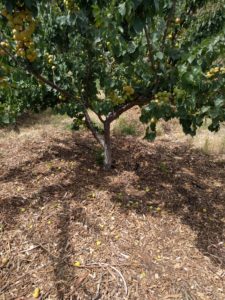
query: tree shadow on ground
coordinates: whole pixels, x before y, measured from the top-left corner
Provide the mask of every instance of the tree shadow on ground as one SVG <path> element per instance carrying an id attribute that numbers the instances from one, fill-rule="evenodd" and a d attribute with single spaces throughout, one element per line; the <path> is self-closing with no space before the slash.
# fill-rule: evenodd
<path id="1" fill-rule="evenodd" d="M 150 145 L 149 149 L 140 144 L 136 143 L 131 138 L 125 143 L 121 140 L 114 141 L 114 155 L 116 163 L 116 169 L 108 173 L 101 170 L 96 170 L 95 177 L 93 182 L 93 176 L 85 172 L 84 167 L 82 172 L 92 186 L 110 192 L 112 201 L 119 203 L 123 212 L 134 210 L 138 213 L 145 214 L 154 212 L 154 209 L 160 207 L 164 210 L 180 218 L 182 222 L 190 227 L 197 235 L 196 242 L 196 246 L 202 253 L 210 258 L 215 263 L 225 268 L 224 237 L 225 195 L 225 161 L 215 162 L 208 156 L 183 144 L 174 145 L 157 143 Z M 115 184 L 111 179 L 115 176 L 125 177 L 127 172 L 134 174 L 127 180 L 131 182 L 122 181 Z M 88 158 L 91 163 L 91 168 L 96 169 L 93 165 L 93 156 Z M 132 186 L 131 190 L 127 189 L 127 185 Z M 117 148 L 117 145 L 125 145 L 121 148 Z M 71 147 L 68 143 L 66 147 Z"/>
<path id="2" fill-rule="evenodd" d="M 62 300 L 70 294 L 70 299 L 75 299 L 72 295 L 75 290 L 69 291 L 70 287 L 69 283 L 74 282 L 74 290 L 79 284 L 79 278 L 76 278 L 75 269 L 69 260 L 68 251 L 70 247 L 70 222 L 82 222 L 93 231 L 99 231 L 95 224 L 91 223 L 81 207 L 81 203 L 86 197 L 88 192 L 92 191 L 92 186 L 96 184 L 97 175 L 99 168 L 96 168 L 91 179 L 88 169 L 90 161 L 93 166 L 95 161 L 91 161 L 90 148 L 86 144 L 81 141 L 81 144 L 76 142 L 59 146 L 58 141 L 45 152 L 41 153 L 37 159 L 28 160 L 14 167 L 9 168 L 0 178 L 0 182 L 4 184 L 16 182 L 25 185 L 29 190 L 29 182 L 40 176 L 47 179 L 52 173 L 56 174 L 64 173 L 54 182 L 48 181 L 34 191 L 28 191 L 28 195 L 14 196 L 10 196 L 0 199 L 1 224 L 4 224 L 4 231 L 20 227 L 20 221 L 21 211 L 33 210 L 35 213 L 45 206 L 53 204 L 60 199 L 60 210 L 55 213 L 55 217 L 57 226 L 55 236 L 48 236 L 48 230 L 42 231 L 41 226 L 38 234 L 33 233 L 23 228 L 24 234 L 29 242 L 35 245 L 41 245 L 41 248 L 50 261 L 53 268 L 55 287 L 57 294 L 57 299 Z M 76 161 L 76 165 L 70 170 L 58 168 L 55 166 L 45 169 L 38 170 L 38 172 L 32 172 L 40 165 L 47 164 L 53 160 L 62 160 L 67 163 Z M 43 244 L 54 243 L 55 240 L 57 244 L 56 251 L 54 254 L 43 246 Z M 75 209 L 70 209 L 70 203 L 78 202 Z M 38 216 L 36 221 L 41 222 L 40 216 Z M 92 298 L 88 291 L 85 292 Z"/>
<path id="3" fill-rule="evenodd" d="M 124 189 L 124 185 L 115 186 L 111 188 L 115 193 L 114 201 L 122 203 L 121 207 L 125 210 L 131 208 L 135 209 L 137 213 L 144 213 L 152 212 L 159 207 L 168 212 L 180 218 L 182 222 L 190 227 L 197 235 L 196 242 L 196 246 L 202 253 L 210 258 L 215 263 L 221 265 L 219 266 L 225 268 L 224 231 L 225 203 L 225 161 L 213 162 L 209 157 L 196 150 L 190 149 L 185 145 L 170 146 L 166 147 L 156 143 L 153 147 L 153 152 L 148 152 L 148 149 L 142 152 L 140 145 L 131 145 L 122 150 L 122 157 L 135 157 L 135 160 L 131 159 L 132 162 L 127 164 L 126 170 L 134 171 L 135 177 L 134 184 L 136 187 L 136 194 L 133 198 L 130 192 Z M 137 152 L 131 155 L 131 151 Z M 122 198 L 117 196 L 123 194 Z M 121 159 L 118 155 L 117 160 Z"/>
<path id="4" fill-rule="evenodd" d="M 58 159 L 68 162 L 77 162 L 73 169 L 60 169 L 54 168 L 50 171 L 61 176 L 54 183 L 48 182 L 38 190 L 30 193 L 27 197 L 7 197 L 0 201 L 0 209 L 5 221 L 6 229 L 17 225 L 17 216 L 21 211 L 21 207 L 35 209 L 47 203 L 53 202 L 57 199 L 61 199 L 61 210 L 56 214 L 57 222 L 57 252 L 55 256 L 50 255 L 53 267 L 58 299 L 63 299 L 68 288 L 67 284 L 75 275 L 74 268 L 70 268 L 67 253 L 70 246 L 69 241 L 70 223 L 80 219 L 94 230 L 98 230 L 93 223 L 90 223 L 87 216 L 79 211 L 79 207 L 93 188 L 103 190 L 110 193 L 112 201 L 121 208 L 121 213 L 127 213 L 132 210 L 139 214 L 150 214 L 157 216 L 155 212 L 159 207 L 165 211 L 178 217 L 196 233 L 196 247 L 205 255 L 221 267 L 225 267 L 225 255 L 223 247 L 223 236 L 225 209 L 225 162 L 213 162 L 210 158 L 195 150 L 191 150 L 183 144 L 176 145 L 157 143 L 147 145 L 132 139 L 120 140 L 120 138 L 113 140 L 114 156 L 116 162 L 115 169 L 109 172 L 105 172 L 96 164 L 94 154 L 96 147 L 94 143 L 88 143 L 84 138 L 80 137 L 76 140 L 64 139 L 54 141 L 48 150 L 39 157 L 33 164 L 33 168 L 42 163 L 46 163 L 52 159 Z M 28 162 L 4 173 L 0 180 L 5 183 L 16 179 L 26 184 L 30 174 Z M 71 211 L 70 205 L 73 200 L 77 201 L 78 211 Z M 49 175 L 49 170 L 42 173 L 43 177 Z M 37 173 L 29 178 L 41 175 Z M 113 178 L 122 179 L 114 182 Z M 117 148 L 118 144 L 123 146 Z M 90 151 L 92 145 L 94 150 Z M 47 231 L 44 236 L 47 238 Z"/>

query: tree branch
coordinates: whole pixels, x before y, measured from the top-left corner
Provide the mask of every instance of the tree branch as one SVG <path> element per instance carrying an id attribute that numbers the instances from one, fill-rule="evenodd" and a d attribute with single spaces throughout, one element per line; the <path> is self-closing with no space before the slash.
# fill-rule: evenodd
<path id="1" fill-rule="evenodd" d="M 111 123 L 113 121 L 118 118 L 121 114 L 133 107 L 137 105 L 143 105 L 148 104 L 151 99 L 152 98 L 142 96 L 138 96 L 138 97 L 131 101 L 121 105 L 122 106 L 118 106 L 117 109 L 112 112 L 107 116 L 106 121 Z"/>
<path id="2" fill-rule="evenodd" d="M 153 48 L 151 43 L 149 34 L 148 29 L 146 24 L 144 27 L 144 30 L 147 42 L 148 50 L 148 56 L 149 60 L 151 63 L 152 69 L 155 70 L 153 55 Z"/>
<path id="3" fill-rule="evenodd" d="M 104 124 L 105 120 L 103 119 L 102 115 L 98 113 L 92 109 L 90 110 L 95 114 L 102 124 Z M 88 106 L 86 102 L 86 107 L 90 106 L 89 105 Z"/>
<path id="4" fill-rule="evenodd" d="M 95 138 L 100 144 L 103 148 L 104 146 L 104 139 L 102 135 L 98 133 L 98 132 L 95 128 L 91 119 L 86 108 L 84 108 L 85 121 L 86 125 L 88 128 L 92 133 Z"/>
<path id="5" fill-rule="evenodd" d="M 76 98 L 72 95 L 60 88 L 59 86 L 45 78 L 40 74 L 37 73 L 28 66 L 25 66 L 16 59 L 12 53 L 0 45 L 0 49 L 4 50 L 13 60 L 16 64 L 20 65 L 24 70 L 31 74 L 38 80 L 50 86 L 54 89 L 58 91 L 62 94 L 66 96 L 68 98 Z M 93 135 L 100 144 L 103 148 L 104 146 L 104 140 L 103 136 L 99 134 L 97 130 L 94 128 L 93 123 L 87 111 L 87 101 L 81 101 L 79 98 L 79 101 L 82 105 L 84 110 L 85 120 L 85 122 L 88 128 L 92 133 Z M 100 120 L 104 123 L 104 120 L 98 116 Z"/>
<path id="6" fill-rule="evenodd" d="M 9 50 L 4 47 L 0 45 L 0 49 L 1 49 L 10 57 L 11 57 L 14 62 L 18 65 L 25 71 L 32 75 L 39 81 L 44 83 L 48 85 L 54 89 L 59 92 L 63 95 L 68 98 L 72 98 L 77 100 L 80 101 L 78 98 L 64 90 L 54 83 L 52 82 L 48 79 L 44 77 L 40 74 L 36 72 L 29 66 L 25 65 L 17 60 L 17 59 Z"/>
<path id="7" fill-rule="evenodd" d="M 173 0 L 172 6 L 171 9 L 171 13 L 168 14 L 167 23 L 166 21 L 166 26 L 163 36 L 161 47 L 161 51 L 163 51 L 165 46 L 166 37 L 167 37 L 169 27 L 174 17 L 174 15 L 175 13 L 177 0 Z"/>

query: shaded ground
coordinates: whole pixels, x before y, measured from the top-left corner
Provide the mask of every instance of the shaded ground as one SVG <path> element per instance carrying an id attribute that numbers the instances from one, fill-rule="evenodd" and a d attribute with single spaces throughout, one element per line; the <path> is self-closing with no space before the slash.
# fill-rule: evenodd
<path id="1" fill-rule="evenodd" d="M 67 131 L 48 127 L 42 130 L 27 129 L 19 135 L 0 139 L 0 299 L 32 299 L 32 292 L 37 287 L 41 288 L 41 299 L 144 299 L 148 300 L 163 299 L 180 299 L 221 300 L 225 298 L 225 244 L 224 233 L 225 211 L 225 161 L 210 157 L 188 147 L 186 143 L 180 143 L 175 140 L 162 138 L 150 144 L 137 138 L 127 137 L 114 139 L 113 144 L 114 149 L 115 167 L 111 172 L 104 172 L 96 162 L 97 147 L 87 133 L 77 133 L 72 135 Z"/>

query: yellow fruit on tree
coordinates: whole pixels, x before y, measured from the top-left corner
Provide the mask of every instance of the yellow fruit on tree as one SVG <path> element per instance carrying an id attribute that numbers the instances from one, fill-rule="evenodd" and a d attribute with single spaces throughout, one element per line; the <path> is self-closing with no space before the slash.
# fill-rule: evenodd
<path id="1" fill-rule="evenodd" d="M 123 92 L 128 95 L 131 96 L 129 95 L 133 95 L 135 91 L 134 90 L 132 87 L 133 86 L 128 85 L 123 87 Z"/>
<path id="2" fill-rule="evenodd" d="M 6 52 L 2 49 L 0 49 L 0 56 L 2 56 L 6 55 Z"/>
<path id="3" fill-rule="evenodd" d="M 4 47 L 8 48 L 9 46 L 8 42 L 4 41 L 3 40 L 0 44 L 3 48 Z"/>
<path id="4" fill-rule="evenodd" d="M 18 49 L 18 52 L 17 50 L 16 54 L 21 57 L 25 57 L 25 53 L 26 54 L 24 50 L 25 49 L 20 48 L 22 49 Z"/>
<path id="5" fill-rule="evenodd" d="M 24 48 L 23 47 L 24 45 L 22 41 L 16 41 L 16 49 Z"/>
<path id="6" fill-rule="evenodd" d="M 1 12 L 1 14 L 5 17 L 9 16 L 8 15 L 8 13 L 6 9 L 3 9 Z"/>
<path id="7" fill-rule="evenodd" d="M 23 23 L 23 19 L 19 16 L 17 17 L 15 17 L 12 21 L 14 25 L 22 25 Z"/>
<path id="8" fill-rule="evenodd" d="M 22 31 L 23 27 L 19 25 L 15 25 L 15 29 L 14 30 L 18 31 Z"/>
<path id="9" fill-rule="evenodd" d="M 214 76 L 215 75 L 210 72 L 207 72 L 206 75 L 207 78 L 210 78 Z"/>
<path id="10" fill-rule="evenodd" d="M 13 39 L 14 39 L 18 41 L 23 41 L 23 37 L 22 36 L 18 31 L 17 33 L 13 35 Z"/>
<path id="11" fill-rule="evenodd" d="M 12 32 L 13 34 L 17 34 L 19 32 L 15 29 L 13 29 Z"/>
<path id="12" fill-rule="evenodd" d="M 156 124 L 157 120 L 155 117 L 151 118 L 150 124 L 151 123 L 152 124 Z"/>
<path id="13" fill-rule="evenodd" d="M 38 55 L 34 52 L 30 53 L 32 54 L 29 54 L 26 56 L 29 61 L 32 62 L 36 60 L 37 56 Z"/>

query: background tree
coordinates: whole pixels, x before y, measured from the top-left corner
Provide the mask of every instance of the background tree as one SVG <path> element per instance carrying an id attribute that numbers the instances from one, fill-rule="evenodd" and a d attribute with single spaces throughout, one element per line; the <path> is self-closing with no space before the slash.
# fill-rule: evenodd
<path id="1" fill-rule="evenodd" d="M 211 119 L 210 130 L 217 131 L 220 125 L 225 119 L 225 75 L 224 56 L 225 34 L 225 1 L 189 0 L 178 1 L 174 0 L 157 0 L 151 1 L 143 0 L 109 1 L 99 0 L 73 1 L 69 0 L 59 1 L 6 1 L 1 6 L 1 42 L 0 107 L 1 123 L 13 122 L 19 113 L 27 109 L 38 111 L 51 106 L 58 113 L 67 113 L 73 120 L 74 128 L 78 129 L 82 125 L 87 126 L 104 150 L 104 167 L 110 169 L 112 162 L 110 130 L 111 123 L 124 112 L 136 105 L 142 107 L 141 121 L 146 124 L 146 138 L 153 140 L 156 135 L 156 125 L 158 120 L 163 119 L 167 121 L 173 118 L 178 118 L 185 133 L 194 135 L 206 117 Z M 104 128 L 100 131 L 92 121 L 90 112 L 95 113 Z"/>

